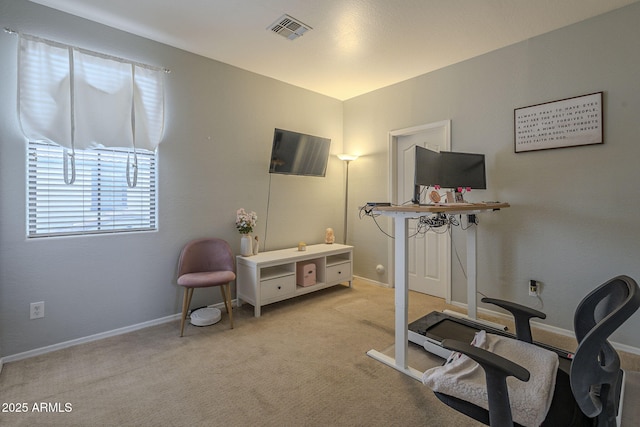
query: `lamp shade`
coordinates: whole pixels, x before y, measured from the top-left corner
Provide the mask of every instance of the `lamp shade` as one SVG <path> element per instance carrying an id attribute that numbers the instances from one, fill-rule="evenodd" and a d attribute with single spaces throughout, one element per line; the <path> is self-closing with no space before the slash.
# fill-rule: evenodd
<path id="1" fill-rule="evenodd" d="M 350 154 L 346 154 L 342 153 L 344 154 L 338 154 L 337 156 L 340 160 L 347 161 L 351 161 L 355 160 L 359 157 L 358 155 Z"/>

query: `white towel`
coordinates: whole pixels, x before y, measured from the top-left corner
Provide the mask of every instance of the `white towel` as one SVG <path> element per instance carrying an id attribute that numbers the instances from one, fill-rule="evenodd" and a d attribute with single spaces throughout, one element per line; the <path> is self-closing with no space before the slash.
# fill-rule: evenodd
<path id="1" fill-rule="evenodd" d="M 552 401 L 557 369 L 559 363 L 557 354 L 543 348 L 525 342 L 479 331 L 471 345 L 493 352 L 522 366 L 530 372 L 529 382 L 523 382 L 513 377 L 507 378 L 513 421 L 524 426 L 537 427 L 544 421 Z M 423 383 L 435 391 L 462 399 L 488 410 L 488 400 L 484 370 L 473 360 L 459 353 L 454 353 L 443 366 L 432 368 L 423 373 Z"/>

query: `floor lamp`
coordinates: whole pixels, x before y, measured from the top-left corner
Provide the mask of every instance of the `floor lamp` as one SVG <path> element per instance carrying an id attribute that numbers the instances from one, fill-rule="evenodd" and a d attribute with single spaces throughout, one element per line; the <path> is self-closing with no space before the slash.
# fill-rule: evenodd
<path id="1" fill-rule="evenodd" d="M 345 192 L 345 198 L 344 217 L 343 236 L 344 244 L 348 243 L 347 242 L 347 224 L 348 202 L 348 192 L 349 170 L 349 163 L 355 160 L 359 157 L 358 155 L 346 154 L 338 154 L 337 157 L 341 160 L 346 161 L 346 169 Z"/>

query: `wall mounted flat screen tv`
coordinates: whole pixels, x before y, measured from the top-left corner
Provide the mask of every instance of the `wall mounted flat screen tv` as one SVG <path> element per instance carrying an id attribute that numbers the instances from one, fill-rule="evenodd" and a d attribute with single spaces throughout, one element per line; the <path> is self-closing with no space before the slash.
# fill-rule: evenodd
<path id="1" fill-rule="evenodd" d="M 330 150 L 331 139 L 275 128 L 274 133 L 269 172 L 272 173 L 323 177 L 326 175 L 326 171 Z"/>

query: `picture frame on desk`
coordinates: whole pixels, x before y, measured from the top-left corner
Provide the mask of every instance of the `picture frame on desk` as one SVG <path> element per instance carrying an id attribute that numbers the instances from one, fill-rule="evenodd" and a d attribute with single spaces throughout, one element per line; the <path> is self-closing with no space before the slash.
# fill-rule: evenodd
<path id="1" fill-rule="evenodd" d="M 446 193 L 446 202 L 451 204 L 452 203 L 465 203 L 464 197 L 462 193 L 451 190 Z"/>
<path id="2" fill-rule="evenodd" d="M 602 111 L 603 91 L 589 94 L 514 109 L 514 143 L 515 153 L 598 144 L 603 144 L 603 116 Z"/>

